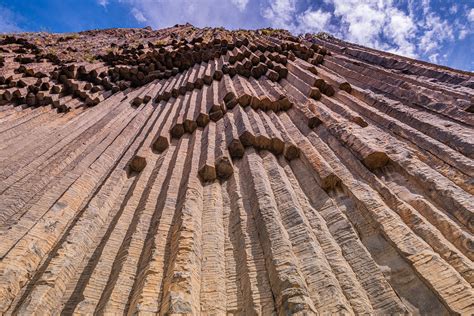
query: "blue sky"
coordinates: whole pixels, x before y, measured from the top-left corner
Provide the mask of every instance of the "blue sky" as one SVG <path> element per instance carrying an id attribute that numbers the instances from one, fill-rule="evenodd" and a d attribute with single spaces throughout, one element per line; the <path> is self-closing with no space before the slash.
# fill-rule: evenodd
<path id="1" fill-rule="evenodd" d="M 474 71 L 474 0 L 310 0 L 0 0 L 0 32 L 30 31 L 71 32 L 92 29 L 118 27 L 142 27 L 151 25 L 154 29 L 189 22 L 196 26 L 223 26 L 230 29 L 271 27 L 288 29 L 295 34 L 310 32 L 326 31 L 340 38 L 371 47 L 460 69 Z"/>

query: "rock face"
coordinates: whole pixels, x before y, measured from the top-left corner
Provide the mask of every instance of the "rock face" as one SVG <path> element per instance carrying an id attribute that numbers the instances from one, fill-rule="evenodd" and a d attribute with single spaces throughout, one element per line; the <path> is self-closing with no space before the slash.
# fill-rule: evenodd
<path id="1" fill-rule="evenodd" d="M 376 51 L 324 36 L 293 37 L 281 30 L 230 31 L 186 25 L 155 31 L 149 28 L 91 31 L 68 35 L 26 34 L 0 37 L 0 314 L 168 314 L 207 315 L 424 314 L 474 314 L 473 270 L 474 80 L 473 74 Z"/>

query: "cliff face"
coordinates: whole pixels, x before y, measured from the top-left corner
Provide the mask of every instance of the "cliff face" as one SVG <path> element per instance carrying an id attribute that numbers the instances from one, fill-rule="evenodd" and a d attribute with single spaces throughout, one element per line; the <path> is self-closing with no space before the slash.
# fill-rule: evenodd
<path id="1" fill-rule="evenodd" d="M 473 270 L 474 74 L 399 57 L 326 37 L 296 38 L 281 30 L 231 31 L 220 29 L 199 29 L 187 25 L 156 31 L 145 29 L 90 31 L 71 35 L 22 34 L 0 40 L 0 314 L 200 314 L 271 315 L 332 313 L 343 314 L 474 314 Z"/>

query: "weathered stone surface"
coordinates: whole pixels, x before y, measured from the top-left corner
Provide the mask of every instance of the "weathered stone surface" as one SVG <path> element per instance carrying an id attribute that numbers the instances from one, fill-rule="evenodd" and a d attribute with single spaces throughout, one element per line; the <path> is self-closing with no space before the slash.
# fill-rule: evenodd
<path id="1" fill-rule="evenodd" d="M 294 37 L 284 30 L 231 31 L 210 28 L 200 29 L 188 24 L 155 31 L 150 28 L 97 30 L 68 35 L 40 33 L 0 35 L 0 314 L 79 314 L 280 315 L 353 314 L 386 315 L 391 314 L 474 315 L 474 201 L 474 157 L 473 74 L 369 49 L 325 36 Z"/>
<path id="2" fill-rule="evenodd" d="M 141 172 L 146 166 L 146 158 L 136 155 L 131 161 L 129 166 L 132 171 Z"/>

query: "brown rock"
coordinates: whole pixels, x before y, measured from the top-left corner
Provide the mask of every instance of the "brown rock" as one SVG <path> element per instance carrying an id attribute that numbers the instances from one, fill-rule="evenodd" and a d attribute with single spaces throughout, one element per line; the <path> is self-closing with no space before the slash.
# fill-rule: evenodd
<path id="1" fill-rule="evenodd" d="M 277 82 L 279 79 L 279 74 L 275 71 L 271 69 L 269 69 L 266 74 L 267 77 L 271 80 L 275 82 Z"/>
<path id="2" fill-rule="evenodd" d="M 222 28 L 200 28 L 187 24 L 161 29 L 106 29 L 67 34 L 29 33 L 0 35 L 0 315 L 32 315 L 152 314 L 173 315 L 474 315 L 473 218 L 474 133 L 472 73 L 439 66 L 351 44 L 324 33 L 295 36 L 284 30 L 270 29 L 229 31 Z"/>
<path id="3" fill-rule="evenodd" d="M 169 146 L 169 141 L 166 137 L 162 136 L 159 136 L 153 143 L 153 149 L 160 153 L 167 149 Z"/>
<path id="4" fill-rule="evenodd" d="M 140 172 L 145 168 L 147 163 L 145 158 L 140 156 L 134 156 L 129 165 L 131 171 Z"/>
<path id="5" fill-rule="evenodd" d="M 216 170 L 217 177 L 222 180 L 228 179 L 233 173 L 233 166 L 231 161 L 226 157 L 221 157 L 217 159 L 215 168 Z"/>

